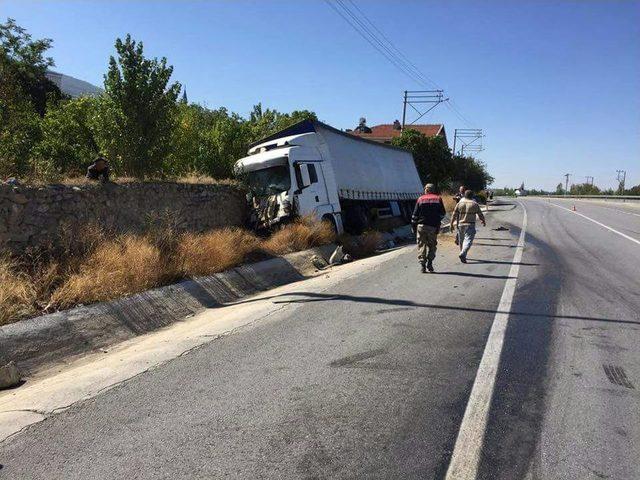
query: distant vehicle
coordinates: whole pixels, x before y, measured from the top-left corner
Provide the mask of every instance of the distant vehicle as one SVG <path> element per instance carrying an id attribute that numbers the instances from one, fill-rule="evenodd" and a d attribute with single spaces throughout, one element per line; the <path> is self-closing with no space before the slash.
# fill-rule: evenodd
<path id="1" fill-rule="evenodd" d="M 525 190 L 516 189 L 515 191 L 515 195 L 518 197 L 522 196 L 526 196 L 527 194 Z"/>
<path id="2" fill-rule="evenodd" d="M 236 161 L 235 172 L 244 177 L 250 188 L 249 199 L 252 205 L 252 222 L 257 229 L 268 228 L 298 216 L 311 215 L 331 222 L 339 234 L 345 231 L 358 233 L 369 227 L 372 221 L 383 218 L 400 217 L 405 223 L 410 220 L 413 207 L 423 188 L 411 153 L 399 148 L 359 138 L 320 122 L 305 120 L 251 145 L 248 156 Z"/>

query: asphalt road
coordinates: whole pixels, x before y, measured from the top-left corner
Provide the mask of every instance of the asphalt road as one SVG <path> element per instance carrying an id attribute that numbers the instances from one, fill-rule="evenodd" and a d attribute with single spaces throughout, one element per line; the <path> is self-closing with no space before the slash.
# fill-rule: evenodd
<path id="1" fill-rule="evenodd" d="M 237 478 L 241 479 L 444 478 L 485 345 L 509 273 L 525 207 L 529 216 L 524 249 L 490 409 L 477 479 L 640 479 L 640 244 L 561 207 L 572 208 L 564 202 L 528 199 L 493 207 L 488 227 L 480 229 L 466 266 L 459 263 L 452 240 L 442 241 L 436 263 L 437 274 L 420 274 L 412 248 L 370 271 L 321 291 L 308 291 L 259 301 L 281 302 L 288 307 L 230 335 L 218 339 L 30 427 L 0 444 L 0 478 L 63 479 Z M 577 211 L 640 242 L 640 217 L 591 205 L 578 205 Z"/>

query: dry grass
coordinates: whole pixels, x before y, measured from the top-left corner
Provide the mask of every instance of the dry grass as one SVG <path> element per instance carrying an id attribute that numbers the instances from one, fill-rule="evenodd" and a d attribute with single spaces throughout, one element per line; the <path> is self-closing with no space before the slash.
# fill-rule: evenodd
<path id="1" fill-rule="evenodd" d="M 184 234 L 179 241 L 176 252 L 176 262 L 180 273 L 187 278 L 200 275 L 208 275 L 226 270 L 242 263 L 249 254 L 257 250 L 260 245 L 260 240 L 250 232 L 239 228 L 226 228 L 217 230 L 202 234 Z"/>
<path id="2" fill-rule="evenodd" d="M 232 185 L 237 186 L 241 183 L 234 179 L 216 179 L 212 177 L 206 175 L 194 173 L 195 174 L 190 174 L 181 176 L 172 180 L 177 183 L 194 184 L 204 184 L 227 185 Z"/>
<path id="3" fill-rule="evenodd" d="M 65 282 L 53 292 L 51 302 L 62 309 L 80 303 L 89 303 L 108 300 L 142 291 L 159 285 L 162 278 L 165 273 L 165 265 L 161 258 L 160 250 L 146 238 L 130 235 L 126 235 L 98 246 L 79 266 L 77 272 L 71 274 Z"/>
<path id="4" fill-rule="evenodd" d="M 280 255 L 329 243 L 336 239 L 331 224 L 304 218 L 278 230 L 269 238 L 262 240 L 249 231 L 238 228 L 226 228 L 205 233 L 180 233 L 170 225 L 151 223 L 144 235 L 127 234 L 118 236 L 92 224 L 76 231 L 62 225 L 58 244 L 42 251 L 28 253 L 19 262 L 0 258 L 0 324 L 8 323 L 51 310 L 113 299 L 141 292 L 150 288 L 171 283 L 179 279 L 216 273 L 231 268 L 265 253 Z M 375 250 L 365 246 L 363 250 Z"/>
<path id="5" fill-rule="evenodd" d="M 309 217 L 303 217 L 293 223 L 286 225 L 278 230 L 270 237 L 263 242 L 262 248 L 267 252 L 274 255 L 281 255 L 314 247 L 330 243 L 335 240 L 335 233 L 332 225 L 328 222 L 323 221 L 319 222 Z"/>
<path id="6" fill-rule="evenodd" d="M 455 208 L 456 202 L 452 195 L 448 193 L 446 193 L 441 195 L 445 208 L 446 212 L 449 213 L 453 212 L 454 208 Z"/>
<path id="7" fill-rule="evenodd" d="M 12 261 L 3 257 L 0 261 L 0 325 L 6 324 L 31 315 L 35 313 L 34 305 L 36 297 L 36 290 L 28 275 L 17 271 L 17 265 Z"/>

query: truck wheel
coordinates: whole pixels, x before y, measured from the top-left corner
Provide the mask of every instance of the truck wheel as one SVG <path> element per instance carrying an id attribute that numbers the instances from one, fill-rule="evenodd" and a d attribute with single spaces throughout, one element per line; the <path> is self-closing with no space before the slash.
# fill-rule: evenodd
<path id="1" fill-rule="evenodd" d="M 336 222 L 334 216 L 332 215 L 327 214 L 322 217 L 322 221 L 327 222 L 332 226 L 333 231 L 337 236 L 338 234 L 338 230 Z"/>
<path id="2" fill-rule="evenodd" d="M 364 206 L 360 206 L 357 211 L 357 225 L 359 233 L 360 233 L 368 229 L 370 224 L 369 215 L 369 209 Z"/>
<path id="3" fill-rule="evenodd" d="M 412 202 L 403 202 L 402 215 L 403 220 L 406 222 L 410 222 L 413 211 L 413 207 L 411 203 Z"/>

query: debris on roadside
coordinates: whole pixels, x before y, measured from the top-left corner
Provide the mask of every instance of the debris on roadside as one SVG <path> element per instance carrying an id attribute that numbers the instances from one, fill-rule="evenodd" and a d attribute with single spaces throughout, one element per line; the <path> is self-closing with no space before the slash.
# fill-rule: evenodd
<path id="1" fill-rule="evenodd" d="M 332 254 L 329 260 L 329 265 L 337 265 L 345 263 L 352 261 L 352 256 L 344 252 L 344 248 L 342 245 L 338 245 Z"/>
<path id="2" fill-rule="evenodd" d="M 314 267 L 318 269 L 318 270 L 322 270 L 328 267 L 327 263 L 324 259 L 317 255 L 313 255 L 310 259 L 310 261 Z"/>
<path id="3" fill-rule="evenodd" d="M 21 377 L 19 372 L 14 362 L 12 361 L 4 366 L 0 367 L 0 389 L 12 387 L 20 383 Z"/>
<path id="4" fill-rule="evenodd" d="M 501 227 L 494 228 L 491 230 L 496 231 L 509 231 L 509 229 L 503 226 L 499 226 Z"/>

